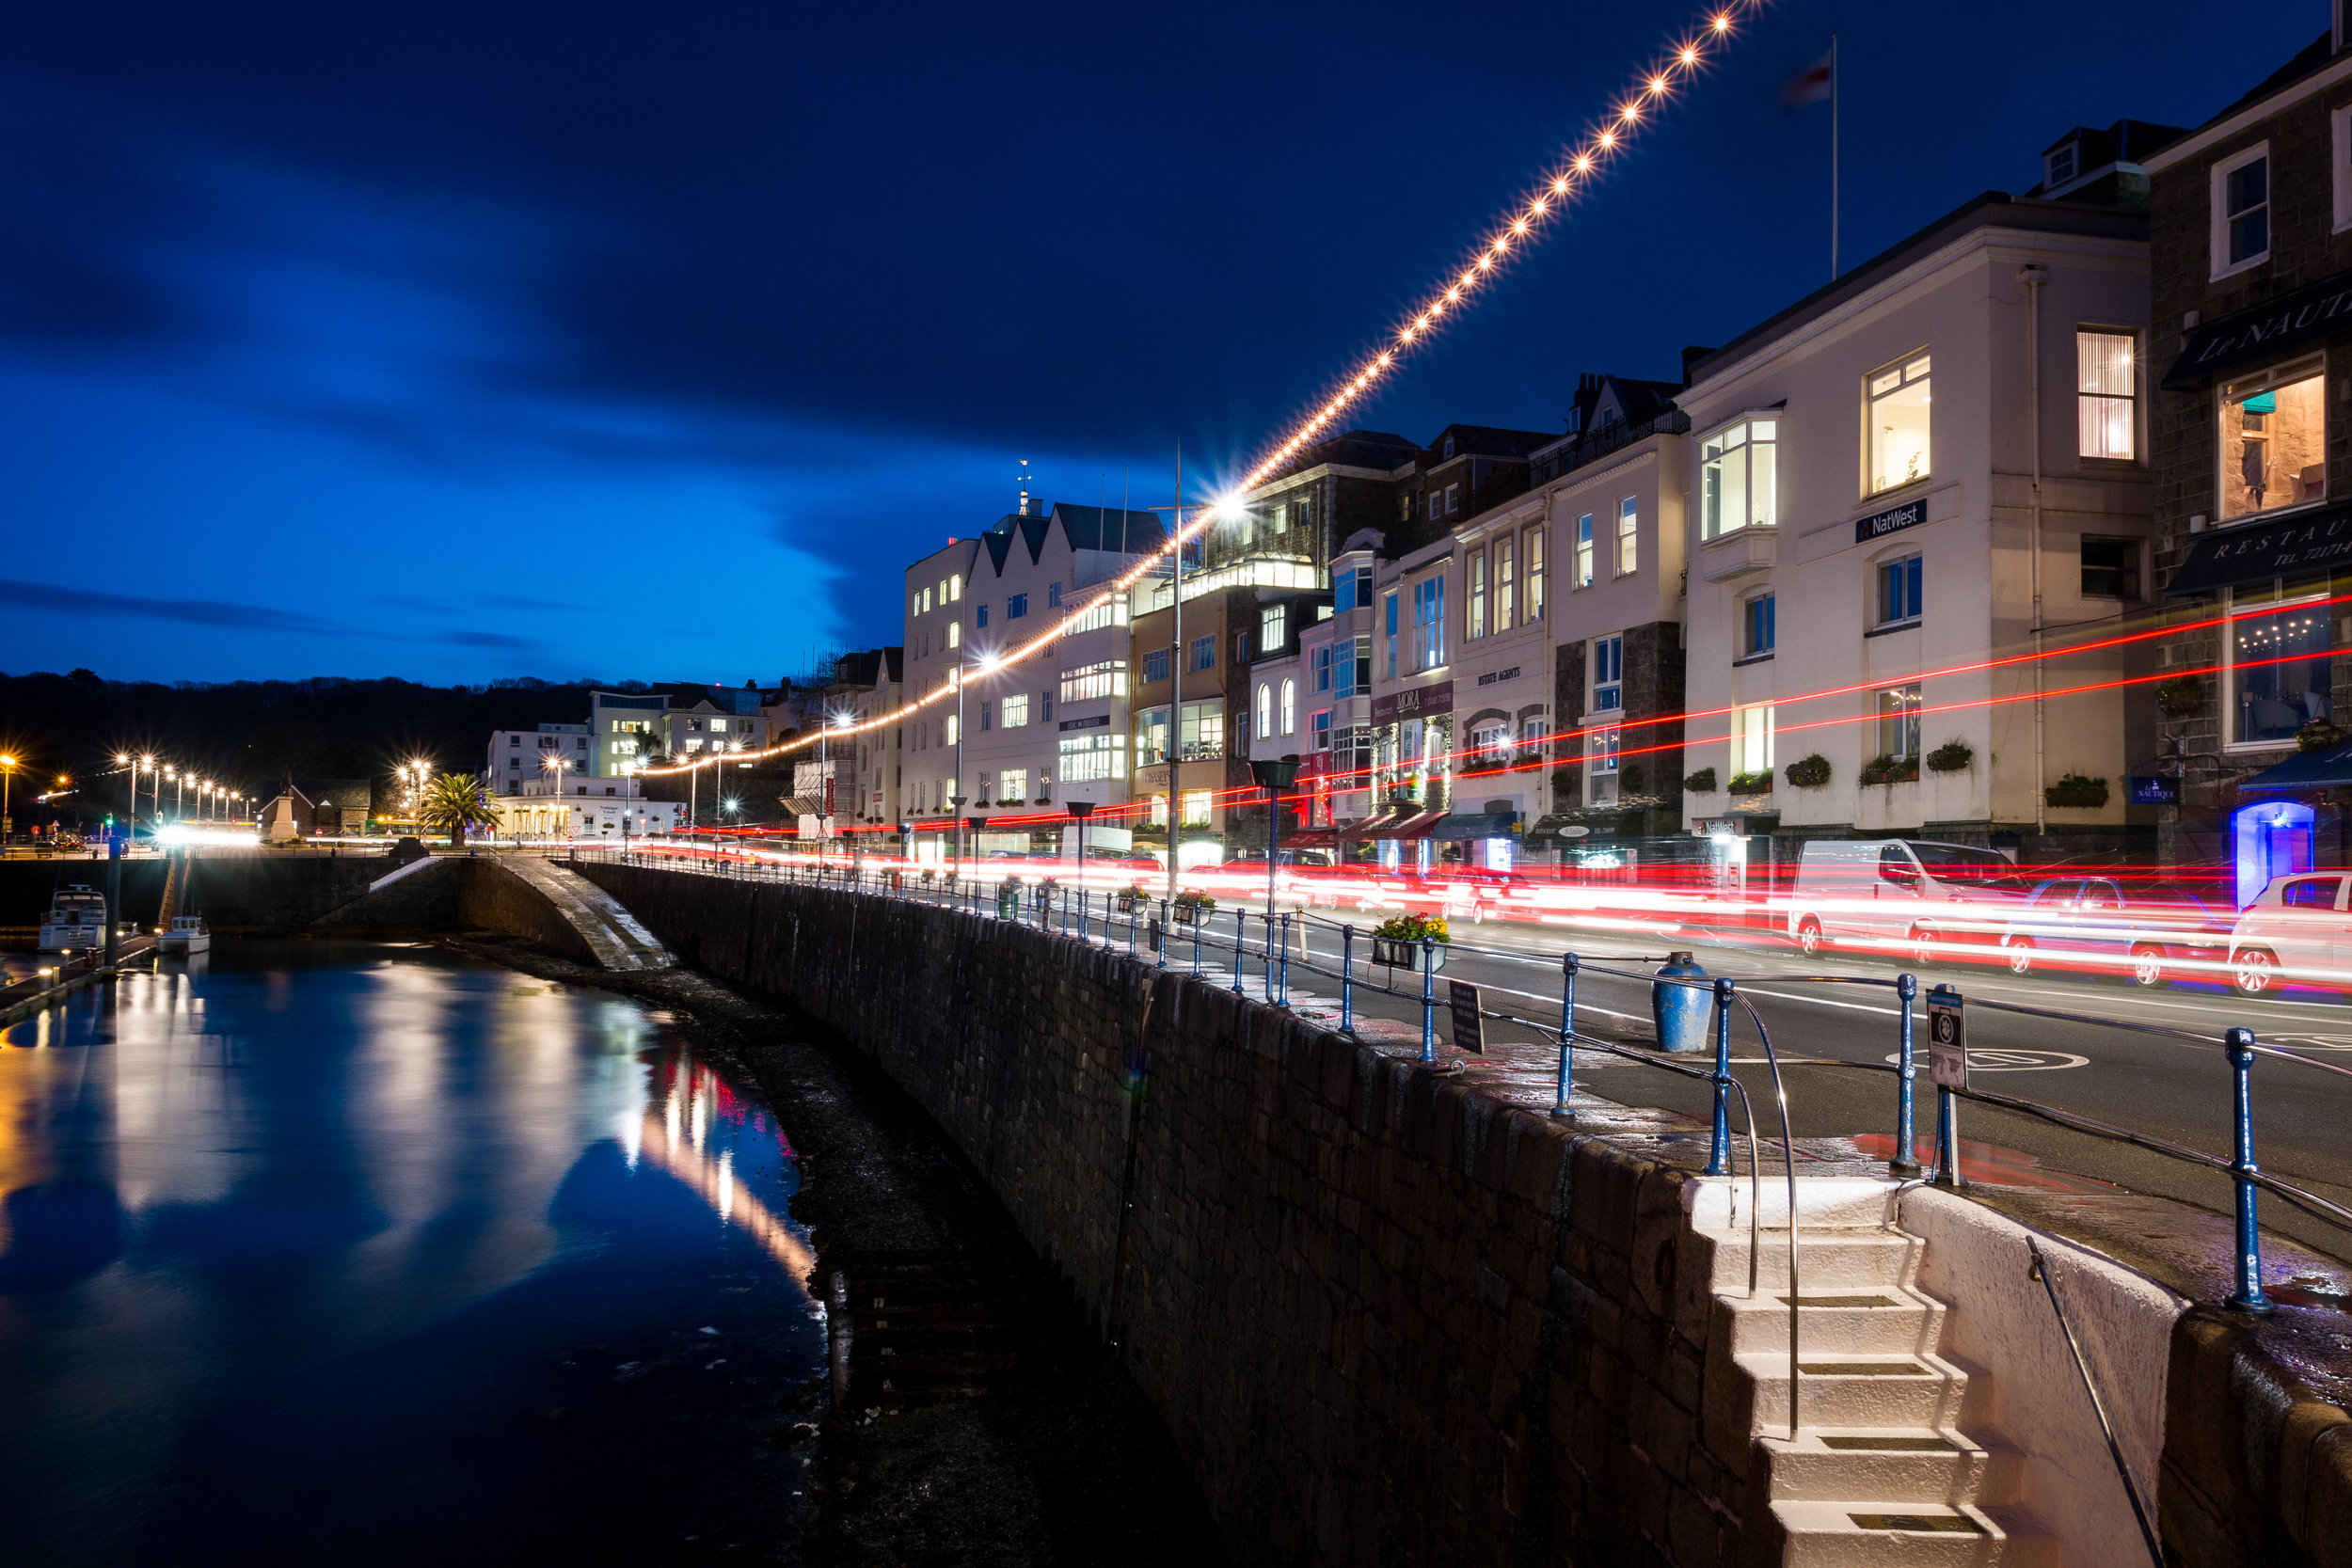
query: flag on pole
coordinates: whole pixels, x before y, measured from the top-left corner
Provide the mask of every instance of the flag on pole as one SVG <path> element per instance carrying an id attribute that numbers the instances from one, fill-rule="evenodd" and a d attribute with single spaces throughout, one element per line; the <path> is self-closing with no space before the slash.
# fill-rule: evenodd
<path id="1" fill-rule="evenodd" d="M 1826 52 L 1812 64 L 1788 80 L 1784 85 L 1782 94 L 1784 103 L 1792 106 L 1829 100 L 1832 96 L 1833 55 Z"/>

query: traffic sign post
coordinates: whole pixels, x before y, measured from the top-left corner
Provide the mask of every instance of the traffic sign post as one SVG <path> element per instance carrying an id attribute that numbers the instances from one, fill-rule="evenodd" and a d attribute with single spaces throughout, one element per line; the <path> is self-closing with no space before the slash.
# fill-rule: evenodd
<path id="1" fill-rule="evenodd" d="M 1449 997 L 1454 1047 L 1460 1052 L 1484 1055 L 1483 1022 L 1479 988 L 1474 984 L 1458 980 L 1449 980 Z"/>
<path id="2" fill-rule="evenodd" d="M 1928 995 L 1930 1080 L 1937 1086 L 1938 1111 L 1935 1183 L 1956 1187 L 1963 1184 L 1957 1151 L 1955 1090 L 1963 1091 L 1969 1086 L 1963 996 L 1953 988 L 1938 984 Z"/>

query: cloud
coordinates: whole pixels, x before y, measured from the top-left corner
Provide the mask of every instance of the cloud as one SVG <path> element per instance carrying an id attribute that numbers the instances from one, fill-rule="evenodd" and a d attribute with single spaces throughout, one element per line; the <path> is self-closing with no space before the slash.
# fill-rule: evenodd
<path id="1" fill-rule="evenodd" d="M 345 634 L 347 628 L 318 617 L 262 607 L 210 600 L 146 598 L 97 593 L 16 579 L 0 579 L 0 603 L 36 611 L 147 618 L 239 629 L 321 634 Z"/>

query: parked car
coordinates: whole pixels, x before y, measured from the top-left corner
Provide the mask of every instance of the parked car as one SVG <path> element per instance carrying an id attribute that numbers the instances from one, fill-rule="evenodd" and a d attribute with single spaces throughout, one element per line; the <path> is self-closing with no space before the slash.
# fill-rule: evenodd
<path id="1" fill-rule="evenodd" d="M 2203 965 L 2205 974 L 2217 975 L 2229 953 L 2233 912 L 2177 884 L 2142 882 L 2120 876 L 2074 877 L 2043 879 L 2011 914 L 2002 936 L 2002 950 L 2011 973 L 2021 975 L 2055 966 L 2119 975 L 2142 988 L 2162 988 L 2181 976 L 2184 965 Z"/>
<path id="2" fill-rule="evenodd" d="M 2032 888 L 2008 858 L 1991 849 L 1936 842 L 1887 838 L 1818 841 L 1804 845 L 1788 907 L 1787 930 L 1808 957 L 1830 945 L 1883 948 L 1908 945 L 1916 963 L 1931 962 L 1939 944 L 1996 942 L 2007 924 L 2010 908 L 2028 895 Z"/>
<path id="3" fill-rule="evenodd" d="M 2233 982 L 2240 994 L 2250 997 L 2274 994 L 2286 984 L 2320 985 L 2342 990 L 2352 974 L 2352 922 L 2345 917 L 2346 892 L 2352 878 L 2335 872 L 2298 874 L 2276 879 L 2239 914 L 2232 934 L 2228 962 Z"/>

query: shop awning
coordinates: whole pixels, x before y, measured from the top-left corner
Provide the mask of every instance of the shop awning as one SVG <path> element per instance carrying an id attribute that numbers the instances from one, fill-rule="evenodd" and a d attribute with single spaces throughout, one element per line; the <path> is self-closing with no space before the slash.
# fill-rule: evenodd
<path id="1" fill-rule="evenodd" d="M 1445 819 L 1448 814 L 1442 811 L 1431 811 L 1407 816 L 1375 832 L 1355 832 L 1354 836 L 1387 841 L 1415 841 L 1431 837 L 1437 825 Z"/>
<path id="2" fill-rule="evenodd" d="M 2336 505 L 2272 521 L 2210 530 L 2197 537 L 2188 554 L 2164 588 L 2165 597 L 2180 596 L 2253 581 L 2305 576 L 2352 564 L 2352 505 Z"/>
<path id="3" fill-rule="evenodd" d="M 788 812 L 795 816 L 822 816 L 821 799 L 815 797 L 792 796 L 784 798 L 782 803 Z"/>
<path id="4" fill-rule="evenodd" d="M 1335 830 L 1331 828 L 1306 828 L 1282 832 L 1279 838 L 1279 847 L 1283 849 L 1327 849 L 1333 847 L 1335 841 Z"/>
<path id="5" fill-rule="evenodd" d="M 1470 841 L 1516 837 L 1517 815 L 1511 812 L 1451 815 L 1437 823 L 1428 836 L 1438 841 Z"/>
<path id="6" fill-rule="evenodd" d="M 2341 272 L 2288 294 L 2190 328 L 2183 351 L 2161 383 L 2166 391 L 2189 390 L 2230 370 L 2285 357 L 2352 328 L 2352 272 Z"/>
<path id="7" fill-rule="evenodd" d="M 1383 832 L 1410 814 L 1400 811 L 1383 811 L 1350 824 L 1342 825 L 1334 830 L 1336 835 L 1351 842 L 1378 838 Z"/>
<path id="8" fill-rule="evenodd" d="M 2303 752 L 2238 783 L 2240 792 L 2300 792 L 2352 786 L 2352 744 L 2321 752 Z"/>

